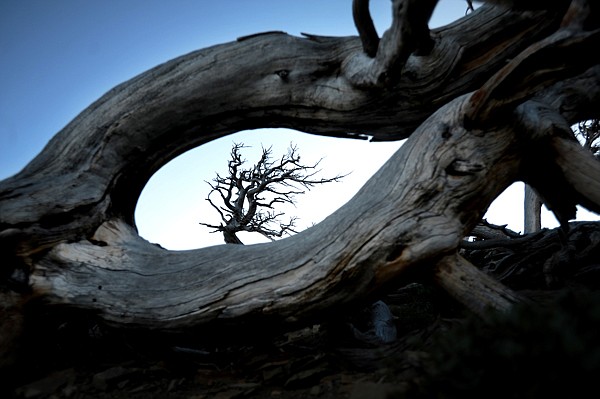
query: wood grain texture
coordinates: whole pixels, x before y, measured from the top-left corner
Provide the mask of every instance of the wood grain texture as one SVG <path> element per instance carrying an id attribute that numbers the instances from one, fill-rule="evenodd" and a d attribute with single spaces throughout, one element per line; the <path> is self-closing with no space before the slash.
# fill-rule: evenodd
<path id="1" fill-rule="evenodd" d="M 143 240 L 123 220 L 115 219 L 104 223 L 89 240 L 59 244 L 37 262 L 31 281 L 38 292 L 44 292 L 48 302 L 96 309 L 108 321 L 130 325 L 161 328 L 181 328 L 205 323 L 215 319 L 228 319 L 250 314 L 291 321 L 311 315 L 335 305 L 340 306 L 362 298 L 390 282 L 408 268 L 429 263 L 455 250 L 461 238 L 476 224 L 491 201 L 517 177 L 520 157 L 515 156 L 514 132 L 505 130 L 483 136 L 460 127 L 460 107 L 467 97 L 461 97 L 440 110 L 424 123 L 399 150 L 348 203 L 321 223 L 292 237 L 271 243 L 247 246 L 225 245 L 181 252 L 167 251 Z"/>
<path id="2" fill-rule="evenodd" d="M 18 174 L 0 183 L 0 253 L 6 261 L 2 266 L 3 275 L 25 274 L 30 290 L 49 304 L 71 306 L 96 312 L 102 318 L 116 325 L 162 329 L 184 329 L 217 321 L 248 317 L 286 321 L 302 320 L 329 309 L 349 305 L 387 286 L 411 267 L 431 268 L 452 258 L 462 238 L 472 230 L 492 201 L 512 182 L 523 179 L 536 188 L 562 218 L 568 218 L 576 203 L 599 206 L 596 184 L 587 184 L 585 174 L 573 171 L 583 150 L 561 144 L 570 119 L 597 112 L 598 91 L 592 94 L 584 82 L 593 82 L 598 73 L 596 64 L 577 76 L 544 75 L 544 92 L 526 93 L 526 84 L 518 85 L 517 97 L 531 100 L 511 108 L 483 128 L 465 125 L 465 116 L 475 108 L 486 111 L 507 103 L 493 94 L 517 76 L 528 76 L 527 57 L 517 57 L 525 48 L 549 36 L 559 25 L 563 16 L 555 10 L 528 11 L 483 7 L 456 23 L 432 32 L 433 47 L 427 56 L 409 55 L 393 85 L 377 89 L 356 83 L 368 78 L 370 65 L 358 38 L 294 37 L 278 32 L 245 37 L 233 42 L 193 52 L 154 68 L 111 90 L 61 130 L 38 156 Z M 132 215 L 140 192 L 154 172 L 184 151 L 237 131 L 264 127 L 289 127 L 309 133 L 345 137 L 369 136 L 376 140 L 409 139 L 348 203 L 317 225 L 297 235 L 273 243 L 247 246 L 225 245 L 189 251 L 167 251 L 138 237 Z M 499 291 L 487 292 L 489 284 L 475 274 L 468 288 L 482 294 L 457 298 L 494 303 Z M 598 36 L 595 32 L 574 43 L 593 47 Z M 591 166 L 591 180 L 600 181 L 597 168 Z M 461 288 L 450 284 L 450 292 Z M 559 189 L 548 182 L 560 182 Z"/>

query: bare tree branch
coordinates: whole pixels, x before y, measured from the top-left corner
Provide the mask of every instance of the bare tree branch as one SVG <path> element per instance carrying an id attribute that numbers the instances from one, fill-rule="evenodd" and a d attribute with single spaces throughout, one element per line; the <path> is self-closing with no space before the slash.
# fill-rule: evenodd
<path id="1" fill-rule="evenodd" d="M 377 53 L 377 50 L 380 40 L 370 15 L 369 6 L 369 0 L 354 0 L 352 9 L 354 21 L 362 43 L 364 52 L 370 57 L 375 57 Z"/>
<path id="2" fill-rule="evenodd" d="M 476 11 L 475 10 L 473 6 L 472 1 L 473 0 L 466 0 L 467 4 L 467 8 L 465 12 L 465 16 L 466 15 L 470 12 Z"/>
<path id="3" fill-rule="evenodd" d="M 478 241 L 483 240 L 498 239 L 515 238 L 520 237 L 522 235 L 507 228 L 507 225 L 495 225 L 488 222 L 484 219 L 470 232 L 469 237 L 474 237 Z"/>
<path id="4" fill-rule="evenodd" d="M 355 23 L 361 39 L 365 53 L 355 55 L 346 60 L 345 65 L 346 74 L 353 84 L 358 87 L 367 88 L 390 86 L 399 81 L 403 67 L 411 54 L 424 55 L 429 54 L 434 43 L 430 36 L 428 23 L 438 0 L 392 0 L 392 12 L 393 18 L 392 25 L 384 34 L 380 41 L 378 37 L 369 14 L 367 0 L 355 0 L 353 6 L 353 12 Z"/>

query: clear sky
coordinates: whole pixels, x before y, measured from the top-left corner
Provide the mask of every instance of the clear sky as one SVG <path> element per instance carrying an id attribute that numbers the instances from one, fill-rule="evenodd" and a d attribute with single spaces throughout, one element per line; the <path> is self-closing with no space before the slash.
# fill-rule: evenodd
<path id="1" fill-rule="evenodd" d="M 218 0 L 1 0 L 0 5 L 0 88 L 0 179 L 15 174 L 40 152 L 49 139 L 80 112 L 112 87 L 167 60 L 200 48 L 234 40 L 240 36 L 271 30 L 281 30 L 293 35 L 303 32 L 336 36 L 355 35 L 350 0 Z M 198 225 L 198 221 L 219 222 L 205 200 L 209 189 L 205 181 L 213 178 L 216 171 L 225 172 L 232 142 L 242 142 L 253 147 L 244 155 L 252 163 L 263 146 L 273 146 L 274 154 L 282 154 L 291 141 L 296 144 L 307 163 L 322 158 L 323 175 L 353 172 L 343 182 L 325 185 L 298 198 L 298 206 L 288 211 L 300 217 L 300 228 L 317 222 L 346 202 L 381 164 L 399 147 L 400 143 L 381 143 L 325 138 L 281 130 L 263 130 L 240 133 L 217 140 L 187 153 L 168 164 L 153 177 L 142 194 L 136 212 L 136 222 L 142 236 L 171 249 L 193 248 L 222 243 L 222 237 Z M 489 218 L 493 223 L 506 224 L 518 231 L 522 229 L 522 188 L 517 186 L 490 210 Z M 432 20 L 432 26 L 443 25 L 463 16 L 467 7 L 464 0 L 445 0 L 440 2 Z M 390 0 L 373 0 L 371 6 L 373 18 L 381 34 L 390 24 Z M 552 225 L 553 219 L 545 216 L 545 225 Z"/>

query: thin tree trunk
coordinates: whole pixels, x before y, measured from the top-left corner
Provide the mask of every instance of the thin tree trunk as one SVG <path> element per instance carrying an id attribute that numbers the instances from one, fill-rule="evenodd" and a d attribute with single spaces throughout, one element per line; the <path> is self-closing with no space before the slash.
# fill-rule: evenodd
<path id="1" fill-rule="evenodd" d="M 224 240 L 226 244 L 233 244 L 244 245 L 242 241 L 238 238 L 236 234 L 228 231 L 224 229 L 223 234 Z"/>
<path id="2" fill-rule="evenodd" d="M 534 189 L 528 185 L 525 185 L 524 202 L 524 233 L 527 234 L 536 232 L 541 230 L 541 209 L 542 203 Z"/>

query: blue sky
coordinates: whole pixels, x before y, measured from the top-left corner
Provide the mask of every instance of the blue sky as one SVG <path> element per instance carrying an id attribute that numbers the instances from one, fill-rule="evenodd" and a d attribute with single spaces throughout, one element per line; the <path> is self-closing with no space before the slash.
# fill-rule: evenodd
<path id="1" fill-rule="evenodd" d="M 40 152 L 49 139 L 80 112 L 111 88 L 154 66 L 190 51 L 233 40 L 240 36 L 268 30 L 281 30 L 294 35 L 304 32 L 336 36 L 355 35 L 350 0 L 309 0 L 295 1 L 273 0 L 159 0 L 1 0 L 0 5 L 0 88 L 0 179 L 15 174 Z M 399 143 L 371 143 L 318 137 L 286 131 L 271 130 L 246 132 L 217 140 L 183 155 L 163 168 L 151 179 L 138 204 L 136 222 L 143 237 L 175 250 L 222 243 L 221 238 L 198 225 L 198 221 L 218 222 L 204 200 L 209 190 L 204 180 L 210 180 L 216 171 L 224 171 L 232 142 L 243 142 L 253 147 L 245 155 L 251 163 L 262 145 L 273 145 L 275 155 L 283 152 L 291 141 L 297 143 L 304 160 L 313 161 L 323 158 L 324 175 L 353 172 L 343 183 L 327 185 L 299 198 L 298 206 L 288 211 L 299 216 L 304 227 L 320 220 L 348 200 L 368 178 L 398 147 Z M 463 16 L 467 3 L 462 0 L 445 0 L 440 2 L 431 25 L 443 25 Z M 390 24 L 390 0 L 373 0 L 371 6 L 373 17 L 380 33 Z M 496 222 L 513 224 L 518 231 L 518 215 L 522 206 L 518 201 L 510 205 L 511 211 L 501 210 Z M 509 215 L 516 220 L 503 222 Z"/>

